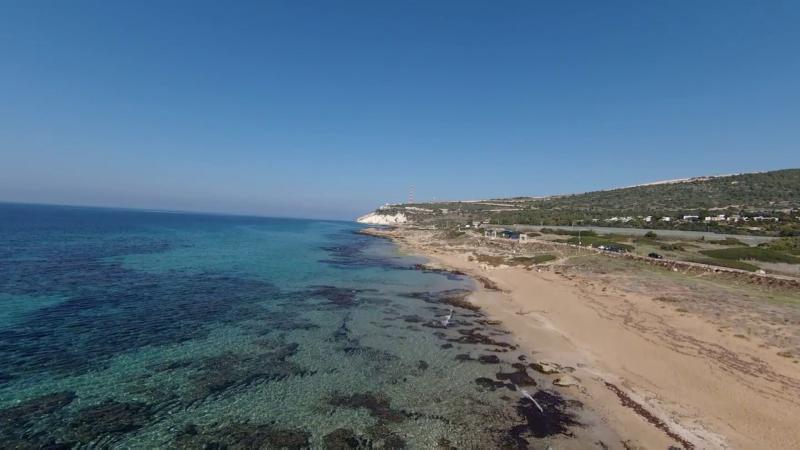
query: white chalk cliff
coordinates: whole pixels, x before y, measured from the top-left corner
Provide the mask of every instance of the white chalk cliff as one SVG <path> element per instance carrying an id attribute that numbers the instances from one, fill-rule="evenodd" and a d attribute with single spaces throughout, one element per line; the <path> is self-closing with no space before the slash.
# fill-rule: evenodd
<path id="1" fill-rule="evenodd" d="M 406 223 L 408 221 L 406 215 L 403 213 L 399 212 L 393 215 L 387 214 L 381 214 L 373 212 L 357 218 L 358 223 L 381 225 L 389 225 Z"/>

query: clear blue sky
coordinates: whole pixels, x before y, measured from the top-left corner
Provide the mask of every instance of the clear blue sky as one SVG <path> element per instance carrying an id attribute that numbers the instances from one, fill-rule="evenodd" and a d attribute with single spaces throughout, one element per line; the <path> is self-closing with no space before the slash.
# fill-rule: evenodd
<path id="1" fill-rule="evenodd" d="M 40 1 L 0 0 L 0 200 L 216 211 L 311 217 L 349 218 L 385 202 L 404 201 L 410 184 L 416 185 L 417 199 L 462 199 L 575 192 L 687 176 L 800 167 L 800 1 L 467 2 L 409 1 L 320 2 Z"/>

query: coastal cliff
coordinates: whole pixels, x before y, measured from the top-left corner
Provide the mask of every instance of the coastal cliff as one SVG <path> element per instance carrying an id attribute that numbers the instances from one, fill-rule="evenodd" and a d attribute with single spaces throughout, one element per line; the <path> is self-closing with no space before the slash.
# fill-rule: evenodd
<path id="1" fill-rule="evenodd" d="M 381 225 L 392 225 L 406 223 L 408 220 L 405 214 L 401 212 L 394 214 L 384 214 L 377 212 L 373 212 L 359 217 L 355 220 L 359 223 Z"/>

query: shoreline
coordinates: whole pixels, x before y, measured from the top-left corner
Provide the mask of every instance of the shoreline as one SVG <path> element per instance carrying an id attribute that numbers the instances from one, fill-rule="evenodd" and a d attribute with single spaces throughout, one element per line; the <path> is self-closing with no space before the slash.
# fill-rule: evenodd
<path id="1" fill-rule="evenodd" d="M 571 375 L 580 383 L 569 390 L 623 439 L 616 448 L 752 448 L 756 447 L 793 448 L 800 446 L 800 432 L 793 425 L 800 412 L 800 401 L 791 398 L 800 392 L 800 367 L 785 358 L 768 353 L 759 343 L 732 336 L 721 336 L 715 325 L 692 315 L 667 310 L 648 296 L 589 280 L 545 266 L 535 268 L 494 267 L 473 260 L 464 249 L 432 244 L 406 228 L 380 229 L 367 228 L 360 232 L 390 239 L 397 244 L 401 252 L 424 257 L 430 262 L 424 267 L 462 273 L 475 281 L 476 291 L 468 298 L 492 319 L 501 321 L 532 360 L 546 363 L 555 370 L 562 367 L 575 368 Z M 564 373 L 544 375 L 553 380 Z"/>

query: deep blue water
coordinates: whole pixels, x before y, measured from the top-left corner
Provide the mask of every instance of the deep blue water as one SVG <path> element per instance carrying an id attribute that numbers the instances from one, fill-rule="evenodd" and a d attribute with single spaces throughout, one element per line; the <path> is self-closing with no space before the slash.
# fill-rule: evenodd
<path id="1" fill-rule="evenodd" d="M 0 440 L 3 448 L 82 447 L 161 448 L 424 448 L 456 446 L 462 448 L 521 447 L 564 433 L 572 418 L 561 398 L 546 391 L 537 391 L 507 333 L 477 312 L 448 304 L 472 287 L 471 281 L 456 275 L 417 270 L 418 260 L 398 254 L 390 242 L 358 234 L 358 226 L 351 223 L 24 205 L 0 204 Z M 525 385 L 549 411 L 533 421 L 533 406 L 518 393 Z M 445 329 L 439 323 L 452 307 L 455 321 Z"/>

